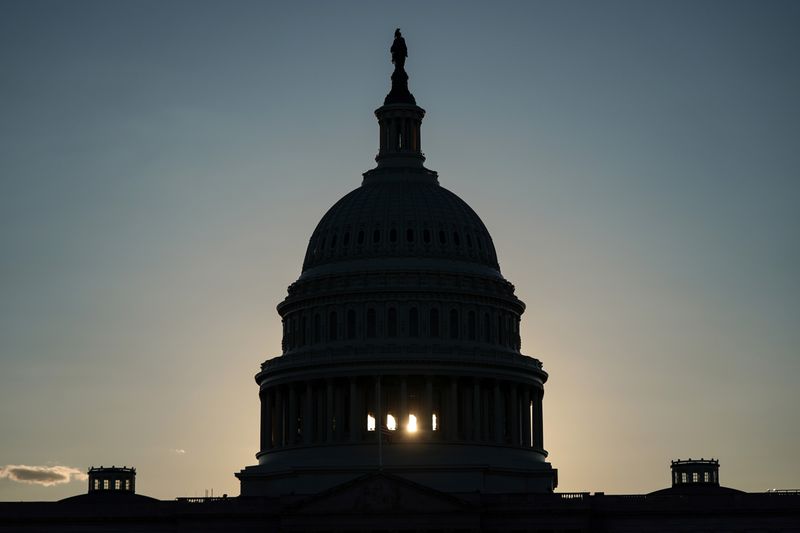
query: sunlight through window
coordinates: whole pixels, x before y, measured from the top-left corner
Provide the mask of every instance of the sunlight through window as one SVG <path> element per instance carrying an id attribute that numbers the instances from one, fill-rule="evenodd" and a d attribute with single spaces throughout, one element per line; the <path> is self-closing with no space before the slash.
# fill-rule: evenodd
<path id="1" fill-rule="evenodd" d="M 432 429 L 433 431 L 437 431 L 438 429 L 438 419 L 436 414 L 434 413 L 432 416 Z"/>
<path id="2" fill-rule="evenodd" d="M 367 414 L 367 431 L 375 431 L 376 426 L 375 419 L 371 414 Z"/>
<path id="3" fill-rule="evenodd" d="M 397 424 L 396 420 L 394 416 L 388 413 L 387 418 L 387 429 L 391 431 L 395 431 L 397 428 Z"/>
<path id="4" fill-rule="evenodd" d="M 407 426 L 407 431 L 410 433 L 415 433 L 417 430 L 417 420 L 415 415 L 414 414 L 410 414 Z"/>

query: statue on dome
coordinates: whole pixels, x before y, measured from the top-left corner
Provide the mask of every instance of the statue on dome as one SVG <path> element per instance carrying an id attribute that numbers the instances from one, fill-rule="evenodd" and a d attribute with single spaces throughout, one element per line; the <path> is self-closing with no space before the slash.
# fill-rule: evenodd
<path id="1" fill-rule="evenodd" d="M 407 55 L 407 49 L 405 41 L 401 33 L 400 28 L 396 28 L 394 35 L 394 40 L 390 50 L 392 57 L 392 63 L 395 64 L 396 69 L 404 70 L 404 65 Z"/>

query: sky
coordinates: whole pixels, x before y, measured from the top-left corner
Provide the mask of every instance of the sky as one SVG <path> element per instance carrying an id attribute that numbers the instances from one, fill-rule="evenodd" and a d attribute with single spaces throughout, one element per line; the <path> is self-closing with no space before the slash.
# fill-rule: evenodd
<path id="1" fill-rule="evenodd" d="M 647 492 L 668 486 L 670 459 L 719 457 L 721 484 L 749 491 L 800 487 L 800 386 L 800 31 L 800 3 L 771 1 L 454 2 L 74 1 L 0 1 L 0 500 L 56 500 L 86 491 L 84 473 L 90 465 L 134 465 L 138 492 L 159 498 L 240 492 L 233 473 L 256 462 L 259 404 L 254 376 L 263 360 L 280 354 L 280 320 L 275 308 L 299 273 L 309 236 L 328 206 L 360 184 L 361 173 L 373 167 L 379 131 L 373 113 L 389 89 L 391 37 L 401 26 L 409 48 L 409 86 L 426 113 L 422 138 L 428 166 L 481 216 L 493 237 L 503 273 L 528 307 L 522 322 L 523 353 L 540 358 L 550 375 L 544 398 L 544 443 L 559 474 L 559 491 Z"/>

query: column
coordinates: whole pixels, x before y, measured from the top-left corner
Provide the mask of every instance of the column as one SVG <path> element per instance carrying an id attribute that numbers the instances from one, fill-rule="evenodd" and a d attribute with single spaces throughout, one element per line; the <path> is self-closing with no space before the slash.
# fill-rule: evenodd
<path id="1" fill-rule="evenodd" d="M 334 400 L 333 393 L 333 384 L 331 378 L 326 381 L 326 391 L 325 414 L 324 428 L 325 440 L 328 444 L 333 442 L 333 416 L 334 418 L 333 404 Z"/>
<path id="2" fill-rule="evenodd" d="M 295 445 L 297 441 L 297 427 L 298 423 L 297 408 L 297 397 L 294 385 L 289 385 L 289 403 L 287 420 L 288 422 L 287 445 Z"/>
<path id="3" fill-rule="evenodd" d="M 306 389 L 305 406 L 303 420 L 303 440 L 304 444 L 309 445 L 313 442 L 313 438 L 314 418 L 313 414 L 314 410 L 313 397 L 313 390 L 311 381 L 306 381 Z"/>
<path id="4" fill-rule="evenodd" d="M 503 442 L 504 427 L 505 423 L 503 417 L 503 399 L 501 393 L 499 381 L 495 381 L 493 391 L 494 416 L 493 425 L 493 440 L 497 445 Z"/>
<path id="5" fill-rule="evenodd" d="M 382 415 L 385 409 L 381 396 L 382 392 L 380 383 L 381 377 L 376 375 L 375 380 L 375 404 L 374 408 L 375 426 L 377 435 L 377 439 L 381 439 Z"/>
<path id="6" fill-rule="evenodd" d="M 448 419 L 446 422 L 447 434 L 449 440 L 457 440 L 458 436 L 458 427 L 457 423 L 458 411 L 458 383 L 457 378 L 452 377 L 450 381 L 450 397 L 448 413 Z"/>
<path id="7" fill-rule="evenodd" d="M 284 418 L 284 409 L 283 392 L 280 387 L 276 387 L 275 390 L 276 401 L 275 424 L 275 428 L 276 430 L 274 434 L 275 441 L 274 446 L 280 448 L 284 446 L 284 429 L 285 425 Z"/>
<path id="8" fill-rule="evenodd" d="M 408 423 L 408 404 L 407 377 L 403 376 L 401 379 L 400 390 L 400 399 L 399 408 L 398 433 L 402 438 L 406 436 L 406 427 Z"/>
<path id="9" fill-rule="evenodd" d="M 531 429 L 530 406 L 530 387 L 524 386 L 523 392 L 521 420 L 522 418 L 522 447 L 531 447 Z"/>
<path id="10" fill-rule="evenodd" d="M 517 385 L 514 383 L 510 383 L 510 404 L 509 415 L 511 419 L 511 442 L 512 446 L 520 446 L 519 415 L 519 399 L 517 393 Z"/>
<path id="11" fill-rule="evenodd" d="M 475 378 L 473 381 L 473 430 L 472 432 L 473 440 L 477 442 L 481 440 L 481 410 L 480 406 L 481 400 L 481 387 L 479 379 Z"/>
<path id="12" fill-rule="evenodd" d="M 267 389 L 262 393 L 261 406 L 261 451 L 266 451 L 272 449 L 272 414 L 273 402 L 271 398 L 271 391 Z"/>
<path id="13" fill-rule="evenodd" d="M 344 383 L 340 381 L 341 382 L 335 384 L 334 390 L 335 394 L 335 433 L 334 431 L 335 441 L 340 442 L 344 440 L 344 432 L 345 428 L 344 421 L 345 416 L 344 411 Z"/>
<path id="14" fill-rule="evenodd" d="M 543 390 L 537 388 L 534 398 L 534 418 L 535 422 L 534 429 L 534 448 L 543 449 L 543 417 L 542 404 Z"/>
<path id="15" fill-rule="evenodd" d="M 362 432 L 365 421 L 362 420 L 362 412 L 357 380 L 355 377 L 350 377 L 350 413 L 349 418 L 350 438 L 350 442 L 360 442 L 362 437 Z"/>
<path id="16" fill-rule="evenodd" d="M 424 406 L 420 429 L 423 433 L 427 439 L 433 438 L 432 431 L 433 399 L 433 385 L 431 376 L 426 376 L 425 383 Z"/>

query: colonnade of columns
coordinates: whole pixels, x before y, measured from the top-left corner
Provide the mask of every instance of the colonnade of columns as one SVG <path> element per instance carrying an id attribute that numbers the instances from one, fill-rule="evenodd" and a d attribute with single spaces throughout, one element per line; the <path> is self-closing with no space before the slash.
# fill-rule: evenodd
<path id="1" fill-rule="evenodd" d="M 392 442 L 411 440 L 481 443 L 543 449 L 542 406 L 542 389 L 536 385 L 486 378 L 471 378 L 427 375 L 397 376 L 392 375 L 320 379 L 278 385 L 261 389 L 261 452 L 296 446 L 328 444 L 369 442 L 377 439 L 376 431 L 382 426 L 391 433 Z"/>
<path id="2" fill-rule="evenodd" d="M 414 117 L 398 117 L 395 116 L 382 118 L 379 122 L 380 128 L 380 143 L 379 150 L 381 154 L 391 152 L 398 152 L 402 151 L 419 152 L 421 148 L 421 119 Z"/>

